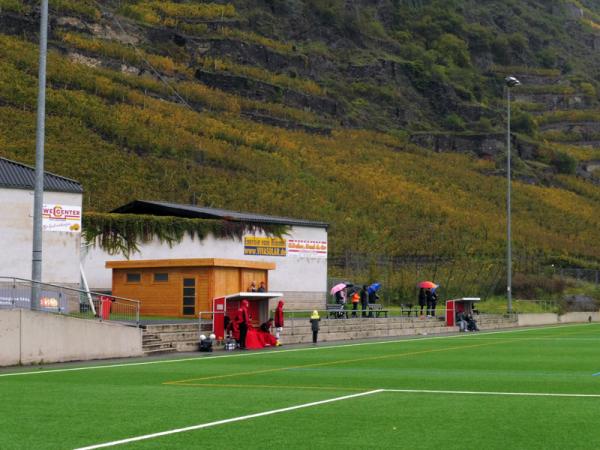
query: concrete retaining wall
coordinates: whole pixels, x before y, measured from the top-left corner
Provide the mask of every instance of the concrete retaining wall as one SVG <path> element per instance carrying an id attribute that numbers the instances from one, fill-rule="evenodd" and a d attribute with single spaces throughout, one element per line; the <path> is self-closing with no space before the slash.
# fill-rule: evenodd
<path id="1" fill-rule="evenodd" d="M 138 328 L 112 323 L 80 319 L 59 315 L 23 310 L 0 310 L 0 366 L 23 364 L 35 364 L 110 358 L 139 356 L 143 354 L 141 332 Z"/>
<path id="2" fill-rule="evenodd" d="M 553 313 L 538 313 L 534 314 L 518 314 L 518 326 L 531 326 L 546 325 L 555 324 L 559 323 L 558 315 Z"/>
<path id="3" fill-rule="evenodd" d="M 379 338 L 416 335 L 428 335 L 445 333 L 458 332 L 458 326 L 448 327 L 445 322 L 433 319 L 425 319 L 414 317 L 393 317 L 389 318 L 366 318 L 344 319 L 322 319 L 318 338 L 320 342 L 374 338 Z M 287 320 L 281 340 L 283 344 L 307 343 L 312 342 L 312 333 L 308 319 Z M 517 318 L 507 318 L 500 316 L 481 316 L 477 318 L 479 329 L 484 330 L 513 327 L 517 326 Z"/>
<path id="4" fill-rule="evenodd" d="M 0 310 L 0 366 L 13 365 L 20 363 L 20 310 Z"/>
<path id="5" fill-rule="evenodd" d="M 570 312 L 558 317 L 559 323 L 579 323 L 593 321 L 591 322 L 596 322 L 600 321 L 600 312 Z"/>
<path id="6" fill-rule="evenodd" d="M 527 326 L 550 325 L 564 323 L 582 323 L 590 321 L 596 322 L 600 321 L 600 312 L 570 312 L 563 315 L 553 314 L 554 313 L 518 314 L 518 326 Z"/>

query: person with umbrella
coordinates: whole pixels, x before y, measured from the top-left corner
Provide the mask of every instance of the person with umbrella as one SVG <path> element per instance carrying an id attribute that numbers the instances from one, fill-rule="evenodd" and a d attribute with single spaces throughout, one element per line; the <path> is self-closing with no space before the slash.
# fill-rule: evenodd
<path id="1" fill-rule="evenodd" d="M 362 311 L 362 317 L 366 317 L 367 315 L 366 310 L 367 312 L 368 304 L 368 287 L 367 285 L 363 285 L 362 289 L 360 292 L 360 300 Z"/>
<path id="2" fill-rule="evenodd" d="M 377 292 L 381 287 L 380 283 L 375 283 L 371 284 L 367 289 L 368 295 L 368 304 L 376 304 L 379 299 L 379 295 L 378 297 Z M 369 311 L 369 317 L 373 317 L 373 315 L 372 311 Z"/>
<path id="3" fill-rule="evenodd" d="M 418 300 L 418 304 L 420 308 L 420 316 L 423 316 L 423 312 L 425 305 L 426 307 L 427 296 L 425 288 L 421 287 L 422 288 L 419 288 Z"/>
<path id="4" fill-rule="evenodd" d="M 345 309 L 346 299 L 346 289 L 350 286 L 354 286 L 348 282 L 344 282 L 336 285 L 331 288 L 330 293 L 334 296 L 336 304 L 340 305 L 340 311 L 336 312 L 336 317 L 341 319 L 346 314 L 342 311 Z"/>
<path id="5" fill-rule="evenodd" d="M 427 300 L 427 317 L 431 317 L 435 318 L 436 310 L 437 303 L 438 297 L 435 291 L 437 287 L 438 286 L 428 289 L 426 294 Z"/>
<path id="6" fill-rule="evenodd" d="M 344 297 L 343 292 L 346 288 L 348 286 L 344 283 L 339 283 L 337 284 L 331 288 L 330 293 L 334 297 L 337 304 L 343 304 L 343 299 Z"/>
<path id="7" fill-rule="evenodd" d="M 379 300 L 379 295 L 378 297 L 377 292 L 381 287 L 380 283 L 372 283 L 368 288 L 369 299 L 369 303 L 377 303 L 377 300 Z"/>
<path id="8" fill-rule="evenodd" d="M 427 317 L 435 317 L 435 311 L 437 303 L 438 298 L 436 292 L 435 294 L 435 290 L 439 286 L 430 281 L 423 281 L 418 284 L 418 286 L 421 290 L 419 293 L 419 304 L 422 305 L 421 300 L 421 291 L 425 290 L 425 299 L 427 307 Z M 422 313 L 422 306 L 421 307 L 421 315 Z"/>

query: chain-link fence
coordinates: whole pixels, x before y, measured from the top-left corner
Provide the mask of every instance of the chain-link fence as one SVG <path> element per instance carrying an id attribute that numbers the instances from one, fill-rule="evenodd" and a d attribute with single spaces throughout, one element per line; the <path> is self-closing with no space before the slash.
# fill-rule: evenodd
<path id="1" fill-rule="evenodd" d="M 580 281 L 584 281 L 589 283 L 600 284 L 600 270 L 596 270 L 576 268 L 560 268 L 556 271 L 561 278 L 570 278 L 575 279 Z"/>
<path id="2" fill-rule="evenodd" d="M 381 289 L 378 293 L 385 304 L 398 306 L 417 302 L 418 286 L 419 281 L 430 280 L 441 286 L 437 291 L 440 298 L 458 298 L 466 296 L 476 296 L 484 299 L 502 296 L 506 294 L 506 258 L 490 255 L 465 255 L 453 258 L 431 255 L 397 256 L 373 255 L 347 252 L 343 255 L 330 256 L 328 260 L 329 271 L 328 288 L 340 283 L 350 282 L 359 288 L 364 284 L 369 285 L 374 282 L 381 283 Z M 600 270 L 573 268 L 559 268 L 548 264 L 546 259 L 534 254 L 513 254 L 513 295 L 517 294 L 524 298 L 538 298 L 542 295 L 560 294 L 568 280 L 575 280 L 600 285 Z M 330 303 L 335 300 L 330 296 Z"/>

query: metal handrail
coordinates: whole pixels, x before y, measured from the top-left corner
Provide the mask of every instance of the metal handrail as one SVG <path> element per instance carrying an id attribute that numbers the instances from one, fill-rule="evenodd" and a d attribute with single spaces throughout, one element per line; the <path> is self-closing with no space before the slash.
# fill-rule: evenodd
<path id="1" fill-rule="evenodd" d="M 137 300 L 90 291 L 49 283 L 42 282 L 16 277 L 6 277 L 0 276 L 0 289 L 5 285 L 12 285 L 13 291 L 24 286 L 38 286 L 42 288 L 46 288 L 58 292 L 59 304 L 55 311 L 42 307 L 38 311 L 53 313 L 65 314 L 64 305 L 63 301 L 68 303 L 69 299 L 64 297 L 71 295 L 81 298 L 82 295 L 87 297 L 94 296 L 93 302 L 98 304 L 92 310 L 98 310 L 101 304 L 104 299 L 110 299 L 111 305 L 107 314 L 98 314 L 97 311 L 90 317 L 86 311 L 80 309 L 78 315 L 66 310 L 66 313 L 80 318 L 106 320 L 110 320 L 131 323 L 133 320 L 138 326 L 140 322 L 140 308 L 141 302 Z M 13 292 L 12 297 L 12 307 L 21 308 L 25 307 L 18 304 L 28 301 L 31 309 L 31 297 L 25 296 L 21 298 L 16 297 Z M 113 303 L 117 306 L 115 308 L 111 307 Z M 78 304 L 80 308 L 82 304 L 80 301 Z"/>
<path id="2" fill-rule="evenodd" d="M 3 280 L 13 280 L 25 282 L 35 284 L 39 284 L 56 288 L 63 290 L 67 290 L 80 293 L 101 296 L 109 296 L 112 298 L 119 300 L 123 300 L 139 304 L 142 303 L 138 300 L 130 299 L 128 298 L 111 295 L 105 293 L 101 293 L 93 291 L 88 291 L 69 287 L 65 286 L 57 285 L 50 283 L 34 281 L 35 280 L 26 279 L 15 277 L 4 277 L 0 276 L 0 282 Z"/>

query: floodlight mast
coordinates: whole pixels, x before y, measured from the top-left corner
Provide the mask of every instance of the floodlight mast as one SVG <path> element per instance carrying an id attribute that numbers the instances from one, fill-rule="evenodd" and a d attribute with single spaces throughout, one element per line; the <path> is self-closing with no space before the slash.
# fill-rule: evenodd
<path id="1" fill-rule="evenodd" d="M 521 84 L 519 80 L 513 76 L 509 76 L 505 78 L 507 90 L 507 309 L 508 313 L 512 313 L 512 247 L 511 224 L 511 96 L 510 92 L 511 88 L 518 86 Z"/>
<path id="2" fill-rule="evenodd" d="M 42 226 L 44 178 L 44 155 L 46 78 L 47 41 L 48 19 L 48 0 L 41 0 L 40 23 L 40 39 L 38 81 L 37 117 L 36 136 L 36 152 L 33 219 L 32 268 L 32 287 L 30 309 L 39 309 L 39 297 L 42 278 Z"/>

